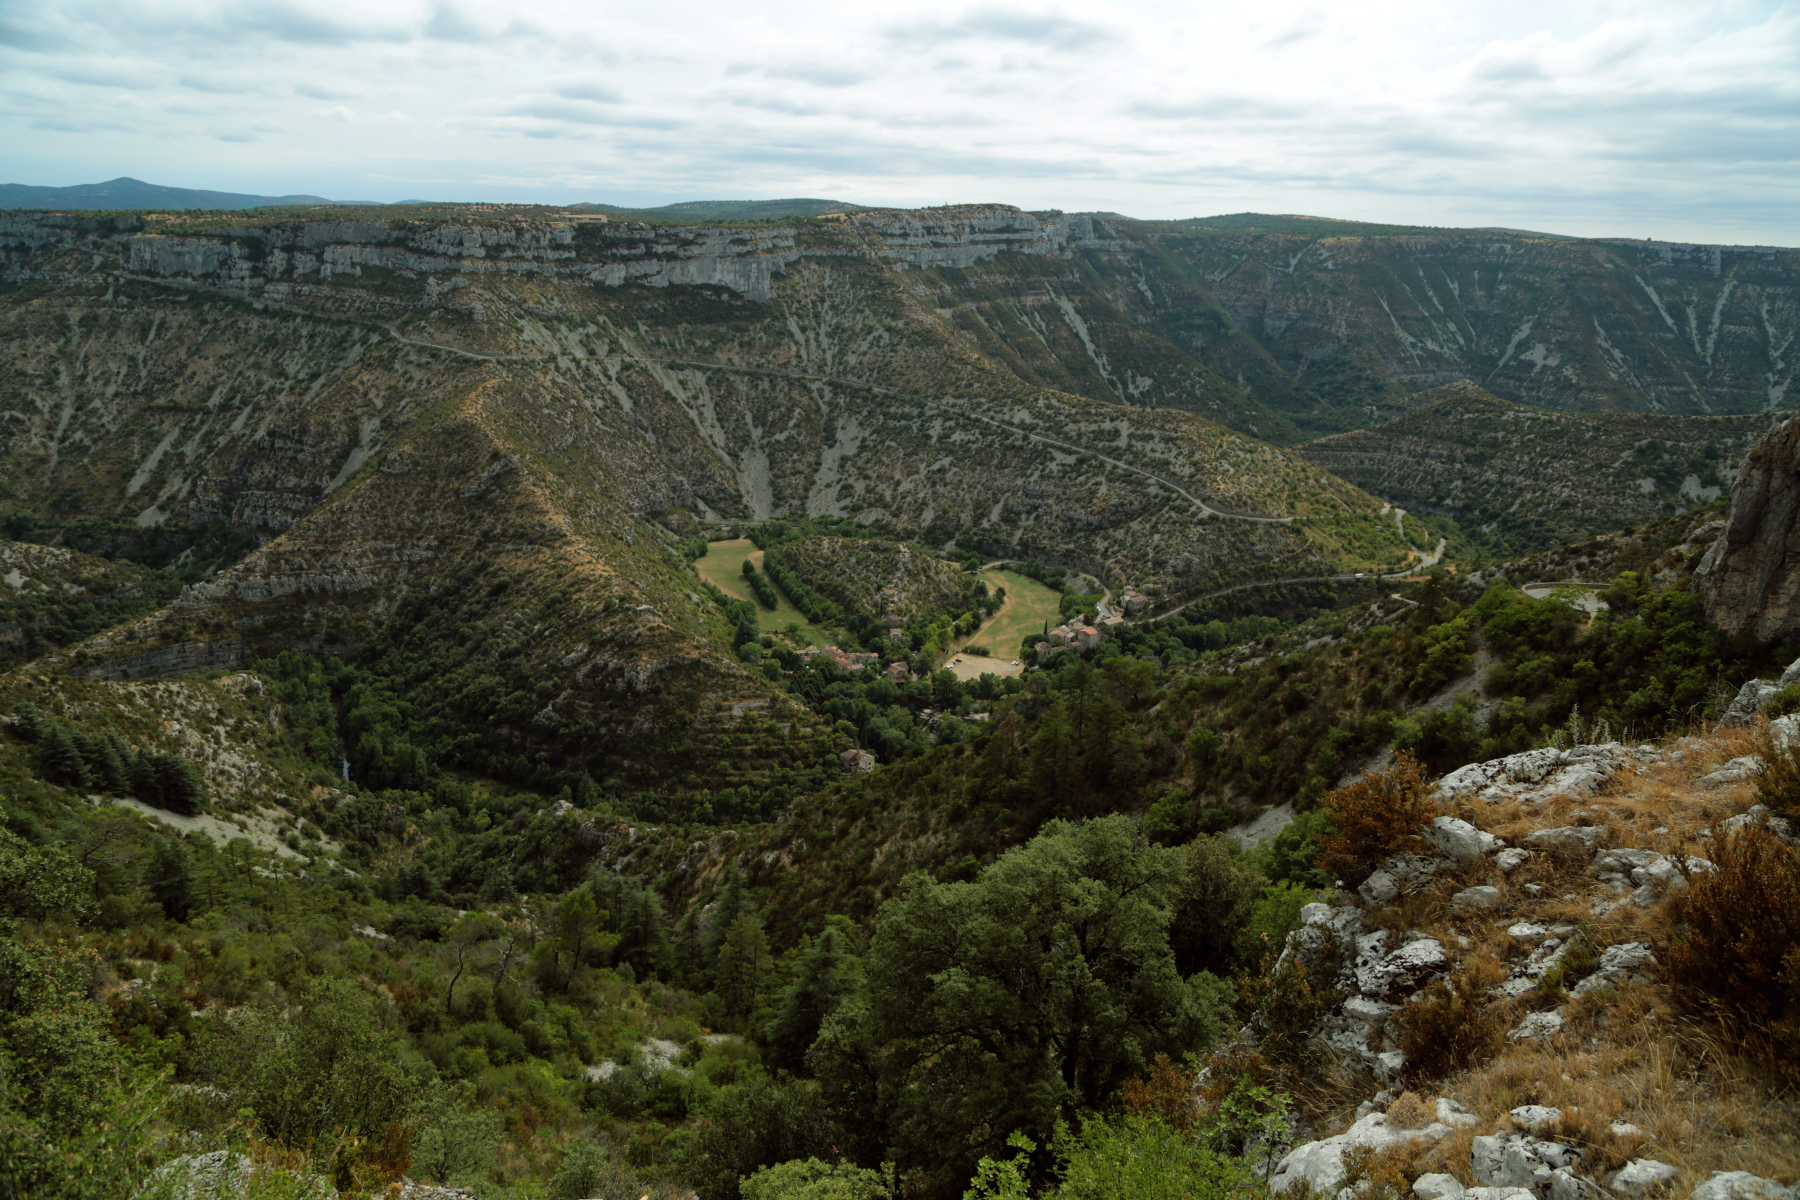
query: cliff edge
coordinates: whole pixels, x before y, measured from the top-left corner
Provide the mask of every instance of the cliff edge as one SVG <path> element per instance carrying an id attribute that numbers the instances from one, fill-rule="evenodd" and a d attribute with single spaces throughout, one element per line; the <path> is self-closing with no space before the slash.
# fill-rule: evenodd
<path id="1" fill-rule="evenodd" d="M 1702 594 L 1709 619 L 1730 633 L 1751 633 L 1760 639 L 1800 640 L 1800 528 L 1800 420 L 1789 420 L 1773 428 L 1750 451 L 1732 491 L 1727 525 L 1695 570 L 1693 587 Z"/>

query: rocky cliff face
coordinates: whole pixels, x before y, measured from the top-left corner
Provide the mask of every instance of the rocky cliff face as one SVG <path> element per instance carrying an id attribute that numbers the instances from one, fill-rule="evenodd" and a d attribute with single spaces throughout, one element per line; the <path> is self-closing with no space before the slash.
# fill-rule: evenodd
<path id="1" fill-rule="evenodd" d="M 1279 365 L 1287 380 L 1248 381 L 1253 394 L 1275 405 L 1314 404 L 1303 416 L 1315 430 L 1356 427 L 1391 414 L 1397 396 L 1457 379 L 1472 379 L 1505 399 L 1554 410 L 1728 413 L 1767 411 L 1792 404 L 1795 334 L 1800 331 L 1800 250 L 1616 241 L 1578 241 L 1454 231 L 1440 235 L 1320 236 L 1238 232 L 1204 236 L 1167 232 L 1163 241 L 1197 269 L 1218 306 Z"/>
<path id="2" fill-rule="evenodd" d="M 1750 451 L 1732 493 L 1727 525 L 1695 571 L 1693 586 L 1703 594 L 1709 619 L 1731 633 L 1747 633 L 1764 640 L 1800 641 L 1800 420 L 1788 420 L 1772 430 Z"/>

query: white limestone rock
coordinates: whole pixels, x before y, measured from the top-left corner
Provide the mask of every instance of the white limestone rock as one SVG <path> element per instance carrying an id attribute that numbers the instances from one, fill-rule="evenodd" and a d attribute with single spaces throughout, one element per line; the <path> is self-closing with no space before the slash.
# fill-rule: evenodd
<path id="1" fill-rule="evenodd" d="M 1498 908 L 1504 903 L 1504 896 L 1497 887 L 1482 885 L 1462 890 L 1451 897 L 1451 905 L 1468 908 Z"/>
<path id="2" fill-rule="evenodd" d="M 1547 1040 L 1562 1032 L 1566 1025 L 1566 1020 L 1560 1012 L 1554 1011 L 1528 1013 L 1508 1035 L 1509 1039 L 1517 1041 L 1528 1041 Z"/>
<path id="3" fill-rule="evenodd" d="M 1414 1140 L 1435 1142 L 1452 1132 L 1448 1125 L 1434 1123 L 1422 1129 L 1402 1130 L 1389 1127 L 1385 1113 L 1373 1112 L 1359 1119 L 1345 1133 L 1298 1146 L 1281 1159 L 1268 1184 L 1271 1193 L 1278 1195 L 1304 1180 L 1315 1193 L 1333 1194 L 1341 1186 L 1346 1174 L 1343 1158 L 1347 1151 L 1364 1147 L 1381 1150 Z"/>
<path id="4" fill-rule="evenodd" d="M 1614 1175 L 1611 1185 L 1614 1191 L 1628 1197 L 1639 1198 L 1669 1187 L 1678 1175 L 1678 1170 L 1674 1167 L 1653 1159 L 1637 1159 L 1630 1162 Z"/>
<path id="5" fill-rule="evenodd" d="M 1424 840 L 1445 857 L 1466 868 L 1480 862 L 1484 855 L 1498 848 L 1498 840 L 1493 836 L 1458 818 L 1439 815 L 1423 833 Z"/>
<path id="6" fill-rule="evenodd" d="M 1532 845 L 1545 848 L 1566 847 L 1585 849 L 1592 849 L 1604 838 L 1605 830 L 1597 826 L 1566 826 L 1554 828 L 1535 830 L 1523 839 Z"/>
<path id="7" fill-rule="evenodd" d="M 1531 1133 L 1540 1133 L 1561 1121 L 1563 1113 L 1560 1108 L 1538 1105 L 1524 1105 L 1510 1110 L 1509 1117 L 1517 1127 Z"/>
<path id="8" fill-rule="evenodd" d="M 1749 725 L 1760 711 L 1763 705 L 1769 702 L 1780 689 L 1776 684 L 1762 680 L 1750 680 L 1742 685 L 1737 695 L 1728 706 L 1720 720 L 1721 726 L 1740 727 Z"/>
<path id="9" fill-rule="evenodd" d="M 1510 847 L 1497 852 L 1494 860 L 1497 866 L 1504 872 L 1509 874 L 1528 861 L 1532 856 L 1529 851 L 1515 847 Z"/>
<path id="10" fill-rule="evenodd" d="M 1433 1173 L 1422 1176 L 1413 1183 L 1412 1191 L 1417 1200 L 1456 1200 L 1464 1195 L 1466 1188 L 1453 1174 Z"/>
<path id="11" fill-rule="evenodd" d="M 1476 1114 L 1470 1112 L 1462 1105 L 1456 1101 L 1448 1098 L 1438 1098 L 1435 1103 L 1436 1118 L 1438 1122 L 1453 1128 L 1459 1128 L 1478 1124 L 1480 1119 Z"/>
<path id="12" fill-rule="evenodd" d="M 1703 788 L 1716 789 L 1752 779 L 1763 770 L 1763 760 L 1758 756 L 1750 755 L 1735 758 L 1717 767 L 1697 781 Z"/>
<path id="13" fill-rule="evenodd" d="M 1793 1188 L 1784 1187 L 1777 1182 L 1742 1171 L 1715 1171 L 1710 1178 L 1694 1187 L 1691 1200 L 1800 1200 L 1800 1184 Z"/>
<path id="14" fill-rule="evenodd" d="M 1357 888 L 1357 893 L 1367 904 L 1376 905 L 1389 903 L 1400 896 L 1399 882 L 1392 872 L 1384 869 L 1377 869 Z"/>
<path id="15" fill-rule="evenodd" d="M 1642 984 L 1654 981 L 1647 971 L 1657 963 L 1649 944 L 1634 942 L 1607 947 L 1602 953 L 1597 969 L 1569 990 L 1575 995 L 1586 995 L 1599 990 L 1630 984 Z"/>
<path id="16" fill-rule="evenodd" d="M 1471 1148 L 1471 1168 L 1478 1183 L 1491 1187 L 1538 1188 L 1547 1185 L 1553 1172 L 1560 1168 L 1577 1169 L 1581 1160 L 1580 1152 L 1572 1148 L 1519 1133 L 1502 1133 L 1472 1139 Z"/>

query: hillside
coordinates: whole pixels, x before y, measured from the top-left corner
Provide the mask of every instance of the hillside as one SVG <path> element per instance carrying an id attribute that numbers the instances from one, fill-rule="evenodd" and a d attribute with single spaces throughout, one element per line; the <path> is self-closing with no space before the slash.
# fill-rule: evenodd
<path id="1" fill-rule="evenodd" d="M 237 564 L 189 587 L 165 610 L 72 650 L 57 665 L 99 677 L 140 678 L 240 663 L 289 648 L 356 658 L 408 702 L 451 762 L 518 781 L 600 781 L 630 792 L 755 786 L 772 767 L 826 769 L 834 736 L 797 712 L 725 644 L 726 619 L 696 586 L 687 548 L 716 522 L 786 516 L 849 517 L 873 532 L 1157 584 L 1171 601 L 1240 579 L 1399 567 L 1412 553 L 1379 504 L 1292 456 L 1181 411 L 1129 408 L 1032 386 L 977 356 L 920 301 L 936 277 L 1024 249 L 1058 250 L 1093 234 L 1084 222 L 1043 225 L 1021 213 L 953 210 L 927 228 L 902 215 L 757 232 L 491 219 L 475 224 L 345 221 L 238 226 L 210 218 L 108 221 L 83 231 L 58 218 L 14 218 L 5 311 L 7 441 L 0 476 L 13 509 L 63 529 L 102 519 L 166 531 L 221 521 L 263 540 Z"/>
<path id="2" fill-rule="evenodd" d="M 1796 320 L 1796 250 L 1597 240 L 1585 241 L 1474 231 L 1330 235 L 1323 230 L 1268 232 L 1237 229 L 1163 235 L 1161 246 L 1199 272 L 1221 313 L 1280 367 L 1285 392 L 1247 376 L 1251 394 L 1317 433 L 1364 427 L 1398 412 L 1407 393 L 1458 379 L 1471 379 L 1505 399 L 1550 410 L 1752 414 L 1785 405 L 1793 369 L 1785 351 Z M 1196 331 L 1209 344 L 1179 343 L 1205 360 L 1220 335 Z"/>
<path id="3" fill-rule="evenodd" d="M 966 1193 L 1091 1200 L 1147 1195 L 1266 1196 L 1303 1178 L 1319 1194 L 1367 1177 L 1372 1200 L 1502 1186 L 1516 1200 L 1675 1185 L 1698 1200 L 1778 1200 L 1800 1169 L 1793 1117 L 1800 855 L 1749 811 L 1753 800 L 1795 812 L 1800 760 L 1766 737 L 1794 694 L 1754 684 L 1769 712 L 1726 711 L 1745 679 L 1775 680 L 1793 650 L 1717 629 L 1689 575 L 1726 524 L 1760 524 L 1769 481 L 1742 470 L 1729 523 L 1711 506 L 1480 570 L 1244 587 L 1007 678 L 844 670 L 761 629 L 752 599 L 710 599 L 693 567 L 704 510 L 635 512 L 622 499 L 678 428 L 624 368 L 613 376 L 660 439 L 616 476 L 621 423 L 583 429 L 580 359 L 528 354 L 530 327 L 482 289 L 486 359 L 422 403 L 317 498 L 298 462 L 258 477 L 293 490 L 290 523 L 162 609 L 0 679 L 0 1186 L 10 1193 L 82 1200 L 243 1177 L 243 1194 L 478 1200 L 617 1198 L 951 1200 Z M 720 487 L 709 509 L 828 570 L 859 560 L 950 584 L 953 570 L 887 538 L 846 537 L 840 518 L 749 519 L 760 499 Z M 1264 509 L 1305 499 L 1266 486 L 1283 453 L 1193 438 L 1193 417 L 1147 414 L 1124 431 L 1160 450 L 1207 443 L 1241 474 L 1264 465 Z M 382 339 L 313 391 L 349 406 L 434 364 Z M 1080 436 L 1089 402 L 1020 390 L 1003 418 Z M 193 408 L 180 480 L 240 452 Z M 60 548 L 23 544 L 12 561 L 75 581 L 108 569 Z M 1558 572 L 1615 577 L 1594 599 L 1518 590 Z M 942 436 L 897 495 L 925 490 L 955 443 Z M 86 521 L 57 529 L 99 545 L 139 528 Z M 264 414 L 305 411 L 271 366 Z M 55 438 L 20 490 L 84 444 Z M 705 685 L 734 687 L 710 709 L 679 711 Z M 1189 540 L 1230 519 L 1216 515 L 1183 518 Z M 127 473 L 87 466 L 91 496 Z M 905 398 L 869 384 L 864 406 Z"/>
<path id="4" fill-rule="evenodd" d="M 1404 414 L 1369 428 L 1331 435 L 1303 445 L 1297 452 L 1322 468 L 1380 496 L 1419 511 L 1449 515 L 1465 525 L 1495 532 L 1520 551 L 1539 549 L 1716 500 L 1733 484 L 1745 452 L 1778 419 L 1769 415 L 1713 416 L 1551 412 L 1515 405 L 1463 381 L 1430 389 L 1410 398 Z"/>

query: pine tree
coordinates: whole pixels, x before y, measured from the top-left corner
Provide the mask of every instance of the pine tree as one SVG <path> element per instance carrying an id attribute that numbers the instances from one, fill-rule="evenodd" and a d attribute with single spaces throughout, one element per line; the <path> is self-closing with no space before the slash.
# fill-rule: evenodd
<path id="1" fill-rule="evenodd" d="M 126 793 L 130 787 L 126 764 L 129 752 L 116 735 L 109 733 L 93 739 L 91 744 L 90 765 L 93 769 L 95 785 L 105 791 L 114 795 Z"/>
<path id="2" fill-rule="evenodd" d="M 779 1070 L 798 1071 L 803 1067 L 805 1054 L 817 1037 L 821 1026 L 842 1000 L 854 992 L 858 984 L 857 962 L 845 947 L 843 938 L 837 929 L 828 925 L 801 960 L 782 996 L 777 1011 L 765 1027 L 763 1036 L 770 1050 L 770 1065 Z"/>
<path id="3" fill-rule="evenodd" d="M 733 922 L 720 948 L 715 968 L 715 990 L 722 1014 L 732 1028 L 744 1030 L 753 1019 L 770 981 L 773 965 L 761 920 L 746 912 Z"/>
<path id="4" fill-rule="evenodd" d="M 161 906 L 166 917 L 172 921 L 185 922 L 190 914 L 192 904 L 193 874 L 186 846 L 174 837 L 159 840 L 146 871 L 145 887 Z"/>
<path id="5" fill-rule="evenodd" d="M 720 950 L 734 923 L 747 909 L 749 904 L 741 868 L 735 862 L 729 869 L 724 887 L 706 919 L 701 942 L 703 968 L 710 973 L 715 967 Z"/>
<path id="6" fill-rule="evenodd" d="M 86 789 L 93 784 L 86 761 L 71 731 L 59 724 L 46 722 L 39 746 L 40 773 L 49 781 L 70 787 Z"/>

